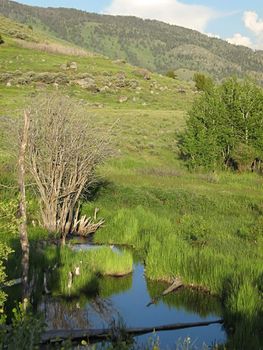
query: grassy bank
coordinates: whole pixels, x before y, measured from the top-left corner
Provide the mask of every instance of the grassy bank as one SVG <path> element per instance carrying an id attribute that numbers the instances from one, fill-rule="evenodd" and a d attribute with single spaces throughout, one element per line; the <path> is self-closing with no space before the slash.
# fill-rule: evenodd
<path id="1" fill-rule="evenodd" d="M 102 248 L 89 251 L 72 251 L 72 248 L 65 247 L 58 250 L 52 249 L 48 254 L 59 256 L 59 263 L 58 268 L 55 273 L 51 273 L 51 286 L 53 285 L 52 281 L 59 279 L 55 293 L 59 295 L 61 294 L 65 296 L 70 295 L 77 295 L 81 294 L 85 291 L 91 293 L 92 291 L 96 293 L 99 281 L 97 277 L 100 275 L 103 276 L 116 276 L 129 274 L 132 270 L 132 263 L 133 265 L 132 256 L 128 252 L 120 254 L 114 252 L 109 248 Z M 57 257 L 53 260 L 56 261 Z"/>
<path id="2" fill-rule="evenodd" d="M 225 309 L 225 319 L 235 330 L 231 335 L 231 349 L 245 349 L 248 345 L 253 349 L 262 349 L 261 335 L 262 309 L 262 260 L 263 256 L 262 227 L 262 178 L 257 175 L 244 174 L 218 173 L 216 182 L 210 180 L 209 175 L 195 174 L 172 177 L 162 177 L 160 185 L 156 189 L 157 175 L 141 177 L 141 187 L 137 182 L 130 186 L 120 185 L 116 187 L 111 184 L 101 190 L 101 195 L 93 204 L 102 208 L 101 215 L 106 218 L 106 226 L 95 235 L 96 242 L 127 244 L 138 250 L 143 254 L 146 266 L 146 274 L 149 279 L 171 281 L 175 276 L 180 276 L 185 284 L 208 291 L 221 299 Z M 177 185 L 181 182 L 186 185 L 182 187 Z M 149 187 L 149 183 L 155 184 Z"/>

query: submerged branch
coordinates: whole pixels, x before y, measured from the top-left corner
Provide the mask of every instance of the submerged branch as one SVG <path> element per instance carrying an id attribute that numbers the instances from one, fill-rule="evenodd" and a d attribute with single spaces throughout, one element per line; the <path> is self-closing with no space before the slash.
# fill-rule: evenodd
<path id="1" fill-rule="evenodd" d="M 184 286 L 183 283 L 180 278 L 175 278 L 175 279 L 171 285 L 166 289 L 160 295 L 153 298 L 146 306 L 148 307 L 156 303 L 160 298 L 178 290 L 179 289 Z"/>

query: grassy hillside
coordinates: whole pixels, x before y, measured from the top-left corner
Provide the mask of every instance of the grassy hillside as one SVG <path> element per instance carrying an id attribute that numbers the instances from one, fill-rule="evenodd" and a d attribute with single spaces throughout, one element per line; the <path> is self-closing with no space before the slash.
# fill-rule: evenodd
<path id="1" fill-rule="evenodd" d="M 235 74 L 241 77 L 248 75 L 262 82 L 263 78 L 262 70 L 263 64 L 263 51 L 254 52 L 250 49 L 245 47 L 232 45 L 222 40 L 208 37 L 196 31 L 156 21 L 139 19 L 134 17 L 111 16 L 92 14 L 72 9 L 39 8 L 22 5 L 8 0 L 0 0 L 0 11 L 6 16 L 49 32 L 56 36 L 96 52 L 101 53 L 114 59 L 121 58 L 125 59 L 132 64 L 163 73 L 172 69 L 182 74 L 182 68 L 186 70 L 184 77 L 191 76 L 191 71 L 204 71 L 220 79 L 229 75 Z"/>
<path id="2" fill-rule="evenodd" d="M 92 201 L 83 203 L 83 211 L 91 215 L 95 207 L 102 209 L 100 215 L 106 219 L 105 227 L 96 234 L 95 239 L 100 242 L 128 244 L 140 252 L 146 264 L 146 274 L 149 279 L 169 281 L 176 276 L 180 276 L 186 285 L 207 290 L 219 297 L 224 304 L 229 349 L 262 349 L 262 270 L 263 248 L 262 228 L 263 216 L 263 176 L 251 173 L 240 174 L 229 172 L 205 173 L 189 173 L 179 158 L 176 145 L 176 132 L 184 127 L 187 111 L 198 96 L 191 85 L 134 67 L 120 60 L 116 61 L 82 50 L 77 47 L 70 48 L 67 43 L 56 42 L 54 37 L 47 37 L 43 46 L 42 33 L 3 18 L 8 24 L 2 28 L 4 44 L 0 45 L 0 116 L 20 116 L 22 109 L 28 105 L 28 99 L 33 97 L 39 92 L 61 91 L 71 97 L 73 107 L 76 100 L 81 100 L 88 114 L 92 116 L 95 122 L 107 127 L 116 122 L 113 131 L 112 140 L 115 156 L 99 169 L 102 180 Z M 1 138 L 0 162 L 1 182 L 7 185 L 12 183 L 12 165 L 8 158 L 7 139 Z M 29 222 L 39 220 L 35 196 L 31 194 L 29 202 Z M 17 192 L 1 188 L 1 204 L 15 196 Z M 8 241 L 13 247 L 17 237 L 0 232 L 0 241 Z M 40 238 L 47 233 L 30 226 L 31 238 Z M 16 263 L 10 272 L 10 277 L 17 277 L 20 266 Z M 12 28 L 18 28 L 20 33 L 27 36 L 22 40 L 12 33 Z"/>
<path id="3" fill-rule="evenodd" d="M 4 22 L 1 16 L 1 24 L 6 23 L 6 31 L 2 29 L 4 42 L 0 47 L 1 52 L 0 63 L 0 81 L 5 87 L 1 92 L 13 96 L 15 100 L 27 92 L 46 89 L 63 89 L 73 97 L 81 98 L 85 104 L 98 108 L 113 107 L 124 109 L 158 109 L 162 108 L 172 109 L 184 109 L 185 105 L 191 103 L 194 95 L 193 86 L 184 84 L 183 87 L 179 80 L 175 80 L 158 75 L 139 68 L 134 67 L 121 61 L 112 61 L 104 57 L 91 55 L 90 53 L 75 47 L 70 48 L 59 42 L 49 41 L 42 42 L 40 34 L 31 32 L 26 26 L 19 26 L 15 23 L 13 31 L 11 21 Z M 12 102 L 14 108 L 12 100 L 2 98 L 0 104 L 5 111 Z M 18 26 L 20 33 L 25 39 L 18 39 L 15 31 Z"/>

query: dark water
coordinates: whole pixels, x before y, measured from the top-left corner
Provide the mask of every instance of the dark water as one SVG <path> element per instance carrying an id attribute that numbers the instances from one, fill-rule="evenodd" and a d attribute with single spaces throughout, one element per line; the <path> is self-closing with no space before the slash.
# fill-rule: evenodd
<path id="1" fill-rule="evenodd" d="M 144 267 L 138 260 L 134 265 L 133 275 L 122 278 L 102 278 L 100 284 L 100 296 L 93 298 L 83 295 L 77 300 L 60 300 L 49 297 L 42 302 L 40 309 L 45 312 L 46 320 L 49 328 L 67 328 L 65 329 L 86 327 L 97 328 L 107 328 L 114 324 L 123 324 L 128 327 L 145 327 L 177 323 L 190 322 L 197 322 L 215 320 L 221 318 L 222 314 L 221 306 L 218 300 L 212 297 L 188 290 L 182 289 L 175 293 L 172 293 L 158 300 L 157 304 L 147 305 L 153 298 L 159 295 L 167 288 L 167 284 L 155 283 L 146 280 L 144 276 Z M 221 325 L 216 324 L 211 326 L 172 331 L 158 332 L 154 335 L 148 335 L 137 337 L 137 343 L 146 343 L 149 337 L 158 338 L 162 349 L 175 349 L 179 340 L 189 337 L 194 345 L 190 349 L 201 349 L 204 343 L 208 346 L 216 344 L 221 344 L 226 342 L 226 335 Z M 98 246 L 87 244 L 75 245 L 75 250 L 84 249 L 99 249 Z M 118 248 L 112 247 L 116 252 L 120 252 Z"/>

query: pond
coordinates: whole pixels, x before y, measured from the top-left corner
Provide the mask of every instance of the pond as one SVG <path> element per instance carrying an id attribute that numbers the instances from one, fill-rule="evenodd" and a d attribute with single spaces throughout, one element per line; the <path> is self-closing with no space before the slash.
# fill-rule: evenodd
<path id="1" fill-rule="evenodd" d="M 93 297 L 83 294 L 79 297 L 63 299 L 46 296 L 39 306 L 40 311 L 44 311 L 48 329 L 96 328 L 100 329 L 122 324 L 128 327 L 151 327 L 168 324 L 191 322 L 213 321 L 222 318 L 222 310 L 220 302 L 215 298 L 199 292 L 183 288 L 158 299 L 155 303 L 149 304 L 155 297 L 160 295 L 167 288 L 167 284 L 146 280 L 144 273 L 144 266 L 138 257 L 134 256 L 133 274 L 121 278 L 107 277 L 101 278 L 99 295 Z M 146 343 L 149 338 L 158 338 L 162 349 L 175 349 L 175 345 L 181 340 L 189 337 L 194 345 L 193 349 L 201 349 L 204 343 L 208 346 L 226 343 L 226 334 L 221 324 L 216 324 L 205 327 L 191 328 L 183 330 L 157 332 L 154 336 L 150 334 L 137 337 L 138 344 Z M 88 243 L 74 245 L 74 250 L 84 250 L 98 249 L 102 247 Z M 122 249 L 112 246 L 111 248 L 118 254 L 122 254 Z"/>

